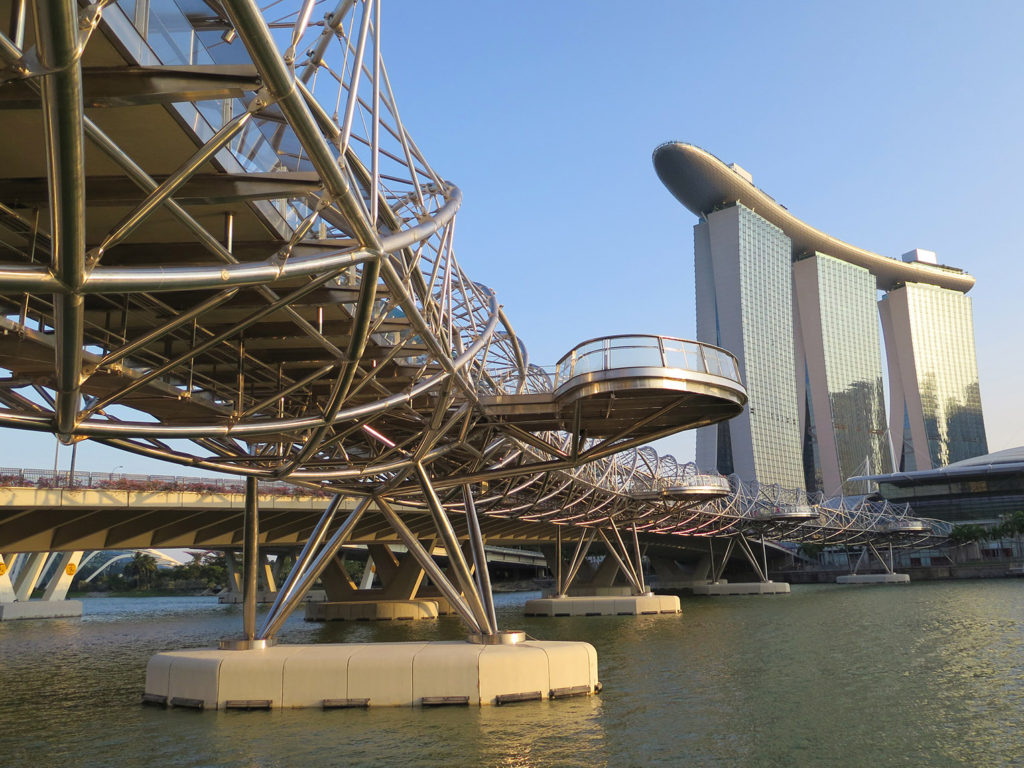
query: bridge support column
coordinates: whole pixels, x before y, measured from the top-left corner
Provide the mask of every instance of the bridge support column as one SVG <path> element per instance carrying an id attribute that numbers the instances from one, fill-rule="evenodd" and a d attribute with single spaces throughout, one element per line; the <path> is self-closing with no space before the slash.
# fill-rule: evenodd
<path id="1" fill-rule="evenodd" d="M 260 585 L 266 592 L 272 594 L 277 592 L 276 576 L 275 569 L 271 563 L 267 552 L 261 552 L 259 560 L 260 568 Z"/>
<path id="2" fill-rule="evenodd" d="M 0 621 L 20 619 L 45 618 L 76 618 L 82 615 L 82 601 L 64 599 L 83 553 L 79 552 L 14 554 L 0 557 Z M 46 583 L 41 599 L 29 599 L 41 580 L 53 569 Z"/>
<path id="3" fill-rule="evenodd" d="M 677 614 L 681 613 L 679 597 L 674 595 L 655 595 L 649 591 L 642 573 L 642 560 L 638 536 L 634 525 L 632 548 L 626 546 L 615 523 L 609 518 L 612 536 L 599 527 L 589 530 L 579 539 L 565 580 L 558 578 L 562 571 L 562 556 L 560 542 L 556 541 L 554 556 L 556 584 L 553 596 L 526 601 L 524 612 L 527 616 L 559 617 L 564 616 Z M 571 584 L 580 570 L 591 544 L 596 536 L 600 536 L 608 552 L 587 586 L 580 586 L 572 596 L 567 595 Z M 620 572 L 625 576 L 630 586 L 617 588 L 613 583 Z"/>
<path id="4" fill-rule="evenodd" d="M 57 567 L 46 586 L 42 597 L 44 601 L 64 601 L 83 555 L 83 551 L 75 551 L 61 553 L 58 560 Z"/>
<path id="5" fill-rule="evenodd" d="M 242 584 L 241 577 L 233 551 L 225 551 L 225 563 L 227 579 L 228 582 L 227 587 L 230 592 L 236 595 L 241 595 L 242 591 Z"/>
<path id="6" fill-rule="evenodd" d="M 789 583 L 772 581 L 768 578 L 767 563 L 763 537 L 761 541 L 760 558 L 745 535 L 740 533 L 729 537 L 726 549 L 719 564 L 715 567 L 712 546 L 712 571 L 714 575 L 714 582 L 702 585 L 696 584 L 691 588 L 694 595 L 709 596 L 744 595 L 767 595 L 790 594 L 790 587 Z M 735 582 L 731 583 L 721 580 L 721 576 L 732 553 L 736 547 L 743 553 L 759 580 L 755 582 Z"/>
<path id="7" fill-rule="evenodd" d="M 895 573 L 892 567 L 890 550 L 890 560 L 888 564 L 876 547 L 874 543 L 869 541 L 863 547 L 850 575 L 836 577 L 836 584 L 902 584 L 910 582 L 909 574 Z M 862 561 L 866 559 L 869 552 L 874 555 L 885 571 L 880 574 L 857 574 L 857 570 L 861 567 Z"/>
<path id="8" fill-rule="evenodd" d="M 17 573 L 14 580 L 15 599 L 21 602 L 25 602 L 29 600 L 41 576 L 50 554 L 46 552 L 38 552 L 22 555 L 19 559 Z"/>
<path id="9" fill-rule="evenodd" d="M 340 559 L 335 557 L 321 575 L 327 597 L 325 602 L 311 602 L 306 604 L 305 617 L 308 621 L 365 620 L 408 620 L 438 618 L 441 602 L 449 613 L 448 603 L 442 598 L 416 596 L 424 575 L 423 569 L 411 555 L 407 554 L 399 561 L 386 545 L 370 545 L 374 561 L 380 566 L 383 588 L 373 589 L 357 588 Z"/>
<path id="10" fill-rule="evenodd" d="M 0 603 L 13 603 L 16 599 L 16 595 L 11 578 L 10 565 L 9 560 L 13 560 L 15 556 L 9 556 L 5 559 L 4 555 L 0 554 Z"/>
<path id="11" fill-rule="evenodd" d="M 245 510 L 243 532 L 243 631 L 247 642 L 255 641 L 256 634 L 256 608 L 258 585 L 259 549 L 258 545 L 259 529 L 258 506 L 258 480 L 254 477 L 246 477 Z"/>

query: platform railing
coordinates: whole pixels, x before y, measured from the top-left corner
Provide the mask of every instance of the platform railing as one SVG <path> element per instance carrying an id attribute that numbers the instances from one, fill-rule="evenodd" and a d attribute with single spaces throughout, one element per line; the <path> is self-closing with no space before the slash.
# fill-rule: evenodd
<path id="1" fill-rule="evenodd" d="M 724 377 L 741 384 L 741 379 L 737 359 L 726 350 L 709 344 L 672 337 L 651 335 L 618 335 L 588 340 L 578 345 L 557 363 L 554 385 L 556 389 L 574 377 L 588 373 L 635 367 L 653 367 L 672 368 Z"/>

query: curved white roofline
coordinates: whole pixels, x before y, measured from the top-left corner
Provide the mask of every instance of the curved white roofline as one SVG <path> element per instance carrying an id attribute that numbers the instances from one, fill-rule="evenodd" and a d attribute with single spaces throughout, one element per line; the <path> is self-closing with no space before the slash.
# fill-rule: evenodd
<path id="1" fill-rule="evenodd" d="M 973 277 L 959 269 L 916 262 L 909 263 L 862 249 L 844 242 L 814 228 L 794 216 L 783 206 L 757 187 L 745 176 L 703 149 L 683 142 L 668 142 L 656 148 L 653 155 L 655 169 L 660 179 L 680 203 L 697 215 L 707 214 L 724 205 L 740 203 L 782 230 L 791 239 L 794 255 L 819 252 L 868 269 L 876 278 L 879 289 L 890 290 L 905 282 L 925 283 L 963 292 L 970 290 L 975 281 Z"/>

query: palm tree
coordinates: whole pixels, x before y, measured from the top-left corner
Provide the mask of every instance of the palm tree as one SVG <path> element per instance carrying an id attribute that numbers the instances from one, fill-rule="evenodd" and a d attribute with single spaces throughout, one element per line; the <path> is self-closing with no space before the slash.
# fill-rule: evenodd
<path id="1" fill-rule="evenodd" d="M 128 575 L 134 576 L 136 589 L 141 589 L 144 581 L 147 589 L 150 586 L 152 578 L 157 573 L 157 563 L 155 558 L 147 553 L 140 551 L 136 551 L 131 560 L 124 568 L 124 572 Z"/>
<path id="2" fill-rule="evenodd" d="M 949 543 L 955 547 L 957 555 L 959 555 L 961 548 L 969 544 L 987 540 L 992 536 L 992 532 L 980 525 L 974 524 L 954 525 L 949 535 Z M 958 556 L 954 559 L 959 560 Z"/>
<path id="3" fill-rule="evenodd" d="M 1021 538 L 1024 533 L 1024 511 L 1018 510 L 1003 518 L 1000 524 L 993 529 L 993 534 L 1001 538 L 1013 538 L 1014 545 L 1011 556 L 1015 558 L 1020 556 L 1021 548 Z"/>

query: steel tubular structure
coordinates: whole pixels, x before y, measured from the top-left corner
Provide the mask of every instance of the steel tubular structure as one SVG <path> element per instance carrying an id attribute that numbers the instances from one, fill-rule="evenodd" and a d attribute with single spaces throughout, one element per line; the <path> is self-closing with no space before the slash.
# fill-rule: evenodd
<path id="1" fill-rule="evenodd" d="M 551 372 L 533 365 L 490 289 L 470 279 L 455 260 L 453 231 L 462 193 L 435 171 L 403 125 L 382 52 L 381 0 L 276 1 L 261 9 L 253 0 L 137 0 L 133 3 L 0 0 L 0 109 L 0 302 L 0 425 L 54 433 L 66 444 L 90 438 L 139 455 L 244 476 L 253 480 L 283 480 L 362 500 L 344 523 L 335 523 L 336 503 L 324 515 L 258 637 L 270 637 L 366 513 L 381 518 L 405 539 L 475 632 L 497 631 L 478 516 L 574 527 L 575 555 L 564 580 L 570 582 L 598 533 L 639 590 L 645 590 L 638 537 L 657 534 L 710 536 L 749 531 L 772 538 L 850 543 L 891 535 L 926 535 L 906 522 L 906 511 L 866 504 L 834 507 L 704 474 L 641 445 L 649 440 L 732 417 L 746 400 L 734 358 L 722 349 L 665 337 L 616 337 L 581 343 Z M 431 516 L 450 557 L 455 584 L 436 568 L 401 518 L 409 512 Z M 465 514 L 477 576 L 471 574 L 450 522 Z M 259 536 L 253 507 L 246 542 Z M 632 556 L 619 530 L 634 536 Z"/>

